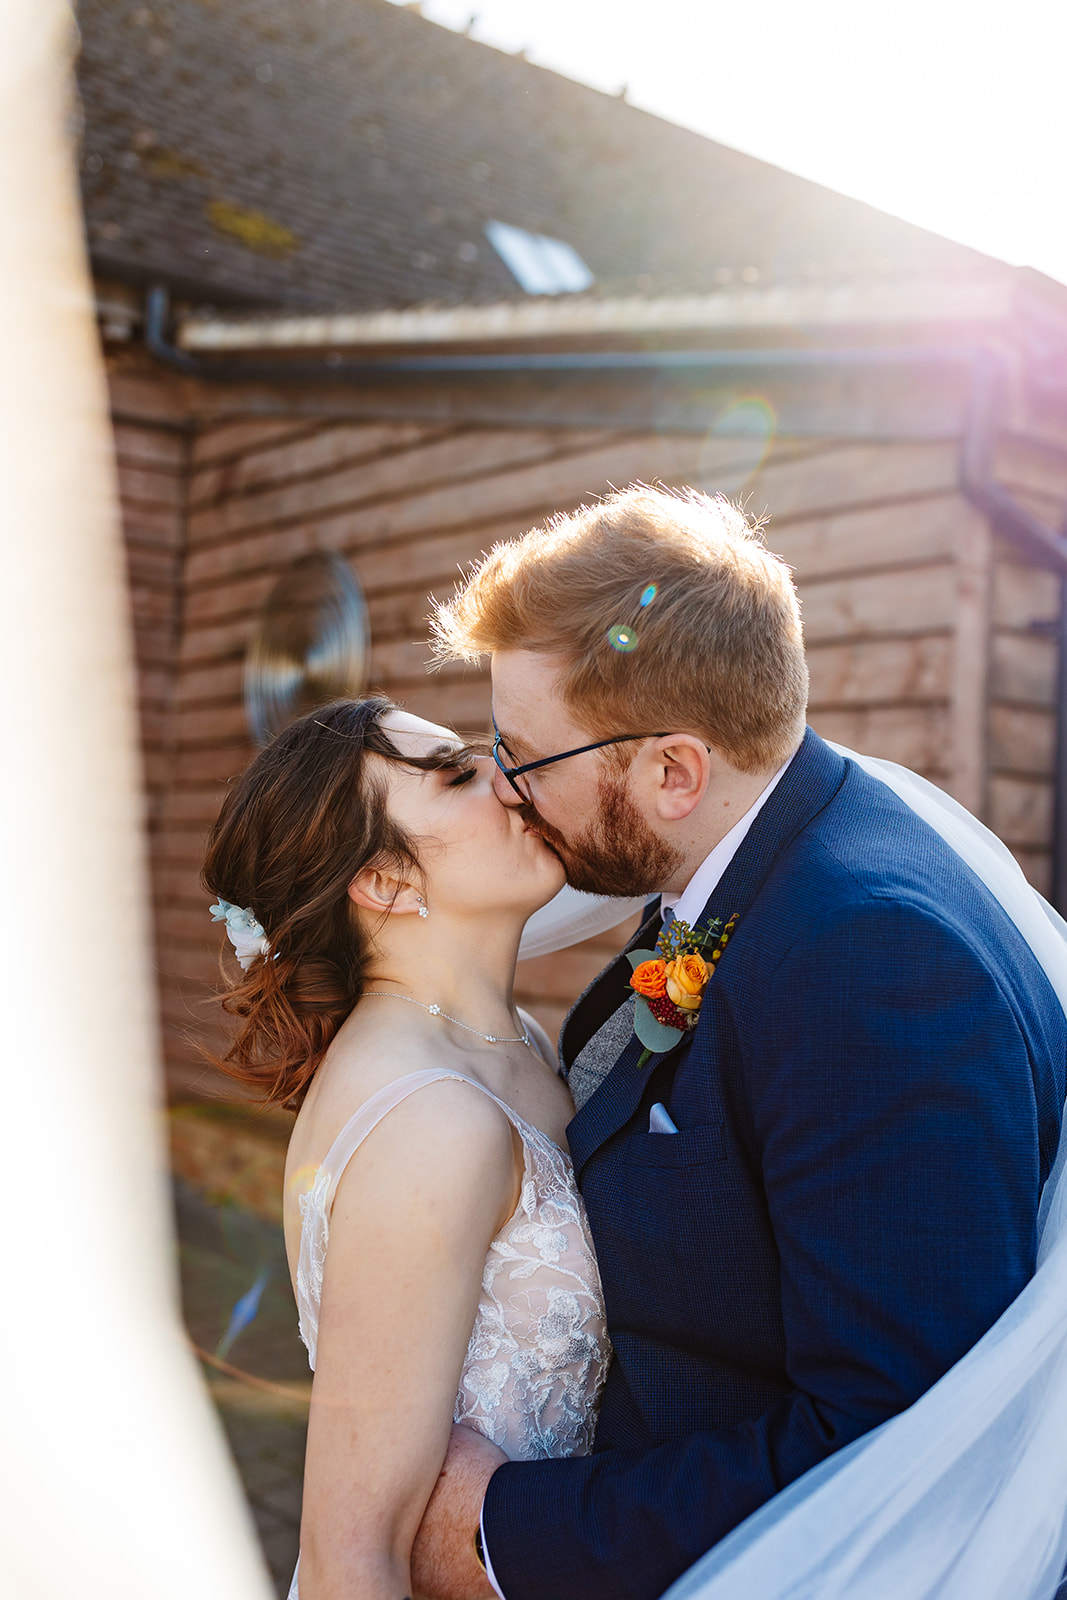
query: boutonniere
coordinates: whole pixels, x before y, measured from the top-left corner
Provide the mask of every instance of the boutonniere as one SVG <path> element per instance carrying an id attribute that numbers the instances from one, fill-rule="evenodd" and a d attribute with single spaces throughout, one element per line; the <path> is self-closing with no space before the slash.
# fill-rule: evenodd
<path id="1" fill-rule="evenodd" d="M 661 932 L 655 950 L 635 950 L 627 953 L 633 970 L 630 986 L 636 993 L 635 1033 L 644 1048 L 637 1067 L 642 1068 L 653 1054 L 670 1050 L 679 1042 L 678 1036 L 696 1028 L 703 996 L 739 917 L 735 912 L 725 925 L 716 917 L 704 928 L 693 928 L 677 918 Z"/>

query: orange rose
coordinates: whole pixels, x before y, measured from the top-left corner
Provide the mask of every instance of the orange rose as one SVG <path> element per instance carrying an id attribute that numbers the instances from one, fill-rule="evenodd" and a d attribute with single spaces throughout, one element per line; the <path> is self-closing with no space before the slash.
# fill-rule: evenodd
<path id="1" fill-rule="evenodd" d="M 639 994 L 648 999 L 662 998 L 667 992 L 666 976 L 667 966 L 663 959 L 652 959 L 639 964 L 633 972 L 629 985 Z"/>
<path id="2" fill-rule="evenodd" d="M 709 976 L 709 966 L 699 954 L 685 954 L 666 965 L 666 992 L 671 1001 L 680 1009 L 686 1011 L 696 1011 L 699 1007 Z"/>

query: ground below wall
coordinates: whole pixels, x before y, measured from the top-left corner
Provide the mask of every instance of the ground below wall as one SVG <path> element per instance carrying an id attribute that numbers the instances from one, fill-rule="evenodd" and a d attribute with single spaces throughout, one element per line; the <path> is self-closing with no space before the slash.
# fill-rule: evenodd
<path id="1" fill-rule="evenodd" d="M 279 1600 L 286 1599 L 298 1551 L 304 1458 L 311 1380 L 306 1351 L 298 1335 L 296 1306 L 291 1292 L 280 1221 L 285 1144 L 276 1126 L 237 1108 L 184 1105 L 172 1110 L 170 1121 L 179 1270 L 183 1316 L 191 1342 L 208 1356 L 222 1357 L 222 1367 L 201 1362 L 207 1388 L 220 1419 L 242 1483 Z M 236 1305 L 259 1283 L 263 1285 L 255 1314 L 231 1342 L 227 1337 Z"/>

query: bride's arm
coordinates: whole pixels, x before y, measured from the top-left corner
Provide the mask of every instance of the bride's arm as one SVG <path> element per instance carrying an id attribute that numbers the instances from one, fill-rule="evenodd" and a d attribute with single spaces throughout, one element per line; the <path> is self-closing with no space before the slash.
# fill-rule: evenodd
<path id="1" fill-rule="evenodd" d="M 479 1091 L 459 1081 L 429 1085 L 402 1103 L 367 1138 L 341 1179 L 332 1214 L 322 1297 L 308 1437 L 301 1536 L 300 1600 L 401 1600 L 410 1594 L 410 1553 L 415 1534 L 445 1456 L 461 1369 L 476 1313 L 487 1247 L 517 1202 L 518 1178 L 511 1126 L 497 1106 Z"/>

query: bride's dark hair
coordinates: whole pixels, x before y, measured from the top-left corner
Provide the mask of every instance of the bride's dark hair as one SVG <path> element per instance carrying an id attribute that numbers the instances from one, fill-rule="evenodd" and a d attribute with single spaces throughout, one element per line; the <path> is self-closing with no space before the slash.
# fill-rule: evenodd
<path id="1" fill-rule="evenodd" d="M 255 1091 L 264 1102 L 298 1106 L 335 1033 L 361 996 L 371 945 L 346 889 L 364 867 L 380 864 L 405 876 L 419 873 L 416 842 L 388 816 L 385 785 L 365 760 L 369 753 L 425 771 L 458 766 L 456 751 L 417 759 L 400 755 L 379 722 L 395 706 L 389 699 L 339 700 L 290 723 L 260 752 L 230 790 L 211 834 L 201 879 L 209 892 L 241 908 L 252 908 L 270 943 L 270 953 L 232 977 L 220 1003 L 241 1022 L 224 1056 L 212 1058 L 217 1066 Z"/>

